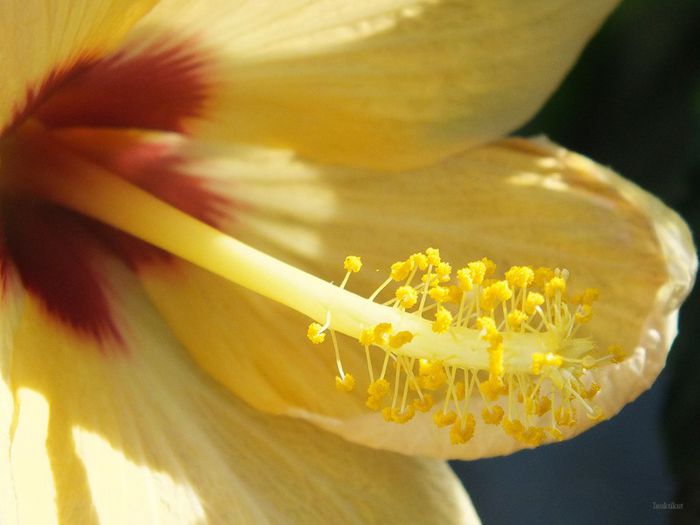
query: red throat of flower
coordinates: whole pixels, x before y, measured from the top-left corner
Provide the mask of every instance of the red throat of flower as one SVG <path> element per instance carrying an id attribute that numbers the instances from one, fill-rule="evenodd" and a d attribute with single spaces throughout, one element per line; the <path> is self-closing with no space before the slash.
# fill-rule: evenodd
<path id="1" fill-rule="evenodd" d="M 16 117 L 0 136 L 1 176 L 4 180 L 59 176 L 62 170 L 72 169 L 50 152 L 58 148 L 127 180 L 165 202 L 206 223 L 215 226 L 230 218 L 231 199 L 215 192 L 208 180 L 186 173 L 187 160 L 182 153 L 182 146 L 187 140 L 187 122 L 203 116 L 212 86 L 211 59 L 191 41 L 178 44 L 151 45 L 135 53 L 121 52 L 102 59 L 85 59 L 69 66 L 60 66 L 39 85 L 29 89 L 24 106 L 16 111 Z M 135 271 L 140 271 L 144 266 L 169 262 L 171 255 L 120 231 L 26 193 L 18 194 L 5 188 L 1 194 L 4 249 L 1 254 L 3 268 L 10 262 L 15 266 L 27 290 L 37 297 L 51 317 L 89 338 L 120 340 L 119 330 L 110 309 L 109 292 L 102 277 L 105 261 L 115 256 Z"/>

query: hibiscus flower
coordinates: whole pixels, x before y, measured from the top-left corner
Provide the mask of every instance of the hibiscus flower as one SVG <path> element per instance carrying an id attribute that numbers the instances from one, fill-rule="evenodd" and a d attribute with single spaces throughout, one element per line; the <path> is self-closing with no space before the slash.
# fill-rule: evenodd
<path id="1" fill-rule="evenodd" d="M 5 74 L 0 90 L 0 324 L 0 449 L 0 522 L 38 523 L 465 522 L 477 520 L 467 496 L 442 459 L 492 456 L 574 435 L 616 412 L 650 385 L 662 367 L 675 332 L 677 311 L 696 274 L 695 251 L 686 225 L 662 203 L 609 170 L 547 141 L 501 138 L 531 116 L 555 87 L 615 2 L 381 0 L 370 2 L 265 2 L 101 0 L 9 1 L 0 18 L 0 63 Z"/>

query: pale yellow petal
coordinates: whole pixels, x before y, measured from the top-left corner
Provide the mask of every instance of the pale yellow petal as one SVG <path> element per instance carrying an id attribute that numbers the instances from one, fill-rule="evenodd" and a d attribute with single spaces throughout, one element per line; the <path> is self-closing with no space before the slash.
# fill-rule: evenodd
<path id="1" fill-rule="evenodd" d="M 72 68 L 90 60 L 98 58 L 118 44 L 129 29 L 155 4 L 157 0 L 71 0 L 29 1 L 5 0 L 0 13 L 0 70 L 4 71 L 0 91 L 0 132 L 28 110 L 28 105 L 34 104 L 42 88 L 55 88 L 64 74 L 70 74 Z"/>
<path id="2" fill-rule="evenodd" d="M 108 263 L 103 277 L 113 293 L 113 306 L 124 337 L 124 347 L 111 348 L 106 341 L 97 349 L 93 340 L 81 338 L 46 316 L 33 298 L 29 297 L 17 332 L 9 374 L 17 412 L 10 456 L 3 454 L 1 473 L 13 469 L 13 480 L 33 482 L 33 487 L 15 484 L 9 494 L 19 515 L 1 514 L 2 523 L 217 523 L 363 523 L 374 522 L 467 523 L 479 521 L 463 489 L 444 463 L 409 458 L 356 446 L 303 422 L 258 414 L 216 385 L 193 364 L 125 269 Z M 27 512 L 44 512 L 38 521 Z"/>
<path id="3" fill-rule="evenodd" d="M 189 124 L 192 132 L 209 137 L 293 149 L 303 156 L 322 161 L 395 170 L 425 164 L 474 144 L 502 136 L 527 121 L 555 89 L 588 40 L 614 5 L 616 0 L 570 1 L 465 0 L 454 2 L 439 0 L 381 0 L 346 2 L 330 0 L 271 2 L 186 1 L 172 0 L 164 2 L 143 20 L 130 41 L 133 48 L 169 33 L 198 42 L 213 58 L 212 95 L 206 118 Z"/>
<path id="4" fill-rule="evenodd" d="M 12 264 L 7 258 L 4 239 L 0 243 L 0 453 L 4 458 L 10 455 L 12 426 L 15 413 L 11 380 L 9 371 L 13 358 L 12 343 L 17 325 L 22 309 L 24 292 L 22 288 L 17 274 Z M 12 474 L 7 468 L 1 468 L 0 473 L 0 516 L 7 516 L 9 522 L 15 519 L 17 510 L 13 496 L 14 490 L 13 486 L 14 482 Z"/>
<path id="5" fill-rule="evenodd" d="M 617 343 L 634 354 L 628 361 L 605 368 L 596 378 L 602 389 L 596 400 L 610 417 L 649 386 L 660 371 L 674 335 L 677 310 L 691 286 L 696 270 L 695 251 L 686 224 L 658 200 L 601 166 L 547 142 L 513 139 L 471 151 L 424 170 L 378 177 L 372 173 L 302 165 L 280 155 L 259 157 L 246 168 L 242 155 L 229 162 L 210 162 L 223 175 L 229 165 L 230 187 L 242 205 L 230 230 L 235 236 L 267 252 L 301 266 L 327 280 L 341 281 L 345 255 L 362 255 L 365 269 L 350 279 L 349 288 L 366 296 L 386 278 L 390 264 L 428 246 L 440 247 L 444 257 L 456 266 L 487 255 L 504 270 L 516 263 L 569 268 L 574 289 L 599 288 L 601 297 L 588 331 L 601 349 Z M 359 380 L 352 395 L 335 391 L 335 365 L 331 345 L 313 346 L 305 338 L 308 319 L 200 270 L 183 266 L 171 272 L 143 273 L 147 290 L 196 361 L 218 381 L 259 409 L 305 417 L 353 441 L 408 453 L 468 458 L 507 453 L 521 446 L 498 429 L 478 423 L 475 437 L 467 446 L 451 446 L 447 433 L 433 427 L 430 416 L 418 416 L 406 425 L 390 425 L 364 407 L 367 382 L 363 352 L 357 343 L 343 337 L 339 339 L 344 368 Z M 569 436 L 592 425 L 584 416 Z M 481 401 L 476 401 L 473 412 L 481 412 Z M 260 163 L 256 180 L 254 165 Z"/>

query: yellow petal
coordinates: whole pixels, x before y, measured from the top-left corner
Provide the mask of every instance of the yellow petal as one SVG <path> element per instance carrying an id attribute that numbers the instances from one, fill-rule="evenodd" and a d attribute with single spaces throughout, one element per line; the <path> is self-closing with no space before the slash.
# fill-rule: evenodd
<path id="1" fill-rule="evenodd" d="M 11 455 L 3 451 L 0 472 L 13 472 L 12 481 L 22 481 L 3 493 L 0 521 L 4 523 L 278 523 L 283 522 L 326 523 L 334 519 L 344 523 L 390 522 L 461 523 L 478 521 L 465 493 L 445 464 L 429 460 L 417 460 L 352 445 L 303 422 L 257 414 L 216 385 L 194 365 L 150 305 L 127 269 L 111 263 L 104 271 L 128 352 L 101 352 L 94 348 L 94 340 L 80 337 L 44 314 L 41 307 L 30 295 L 14 340 L 12 363 L 3 360 L 3 373 L 11 379 L 0 384 L 12 390 L 16 407 L 13 434 L 4 426 L 1 435 L 10 437 Z"/>
<path id="2" fill-rule="evenodd" d="M 85 61 L 98 58 L 117 44 L 131 27 L 152 7 L 156 0 L 93 0 L 30 2 L 10 0 L 4 1 L 0 19 L 0 70 L 5 72 L 0 88 L 0 131 L 12 124 L 14 119 L 23 115 L 28 105 L 35 104 L 42 88 L 55 87 L 63 75 L 70 73 L 71 68 Z"/>
<path id="3" fill-rule="evenodd" d="M 23 291 L 17 274 L 10 261 L 6 257 L 6 249 L 3 238 L 0 242 L 0 449 L 6 458 L 11 446 L 9 430 L 12 426 L 15 409 L 11 387 L 9 368 L 13 360 L 12 343 L 21 311 L 23 300 Z M 9 469 L 3 467 L 0 471 L 0 517 L 8 517 L 7 521 L 11 523 L 16 520 L 16 511 L 15 502 L 10 500 L 15 481 Z"/>
<path id="4" fill-rule="evenodd" d="M 457 265 L 488 256 L 504 270 L 518 264 L 568 268 L 575 289 L 598 288 L 601 296 L 587 330 L 600 349 L 618 343 L 634 354 L 629 360 L 593 372 L 602 389 L 595 399 L 609 418 L 649 386 L 662 368 L 675 332 L 676 311 L 689 290 L 696 272 L 695 251 L 687 227 L 678 216 L 650 195 L 599 165 L 547 142 L 513 139 L 467 152 L 425 170 L 377 177 L 371 173 L 313 166 L 302 169 L 298 163 L 276 164 L 276 178 L 269 177 L 269 165 L 262 166 L 257 181 L 252 168 L 233 170 L 231 188 L 243 204 L 232 231 L 240 239 L 282 259 L 298 264 L 327 280 L 339 281 L 346 254 L 362 255 L 364 270 L 350 277 L 349 289 L 367 297 L 388 274 L 391 263 L 428 246 L 439 246 L 445 259 Z M 177 270 L 142 274 L 149 294 L 197 362 L 221 383 L 259 409 L 305 417 L 351 440 L 408 453 L 467 458 L 506 453 L 522 446 L 495 427 L 477 422 L 474 438 L 464 447 L 450 445 L 448 437 L 432 426 L 432 417 L 419 415 L 406 425 L 388 425 L 364 407 L 367 384 L 363 351 L 355 342 L 339 336 L 343 367 L 359 380 L 352 395 L 334 389 L 335 368 L 332 347 L 313 346 L 305 340 L 308 319 L 199 270 L 183 266 Z M 567 435 L 577 434 L 593 423 L 583 416 Z M 476 400 L 472 410 L 479 415 L 484 406 Z"/>
<path id="5" fill-rule="evenodd" d="M 212 65 L 214 83 L 207 118 L 191 124 L 190 130 L 210 137 L 292 149 L 302 156 L 328 162 L 397 170 L 425 164 L 469 146 L 506 134 L 531 117 L 561 81 L 584 45 L 616 2 L 612 0 L 581 2 L 568 0 L 524 2 L 481 0 L 451 2 L 426 0 L 382 0 L 342 2 L 328 0 L 273 2 L 187 2 L 172 0 L 161 3 L 139 26 L 132 36 L 134 46 L 167 32 L 198 41 L 215 59 Z"/>

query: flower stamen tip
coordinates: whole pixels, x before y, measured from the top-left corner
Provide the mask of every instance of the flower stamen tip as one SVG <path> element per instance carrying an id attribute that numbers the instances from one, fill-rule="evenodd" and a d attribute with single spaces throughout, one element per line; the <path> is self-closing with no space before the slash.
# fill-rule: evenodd
<path id="1" fill-rule="evenodd" d="M 578 334 L 594 321 L 594 304 L 600 293 L 592 287 L 569 297 L 569 271 L 544 267 L 510 266 L 501 279 L 495 278 L 496 264 L 487 258 L 471 261 L 453 273 L 451 264 L 443 260 L 438 249 L 432 248 L 393 263 L 385 280 L 366 300 L 343 289 L 349 275 L 360 270 L 360 257 L 350 256 L 343 263 L 347 273 L 338 295 L 325 304 L 329 310 L 325 324 L 311 323 L 307 336 L 316 345 L 324 340 L 326 330 L 331 332 L 339 374 L 336 378 L 336 388 L 349 393 L 355 387 L 355 378 L 342 369 L 336 331 L 352 337 L 364 350 L 369 378 L 365 405 L 391 423 L 406 423 L 420 413 L 429 413 L 436 427 L 450 427 L 449 438 L 455 446 L 469 442 L 478 429 L 472 411 L 480 415 L 484 425 L 500 426 L 504 433 L 527 446 L 537 446 L 548 440 L 563 439 L 563 428 L 576 426 L 581 409 L 590 420 L 602 420 L 603 412 L 593 401 L 601 390 L 593 375 L 598 368 L 623 361 L 628 356 L 619 345 L 600 351 L 590 337 Z M 334 320 L 330 328 L 330 311 Z"/>

